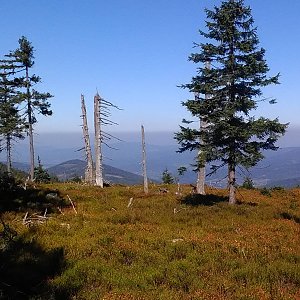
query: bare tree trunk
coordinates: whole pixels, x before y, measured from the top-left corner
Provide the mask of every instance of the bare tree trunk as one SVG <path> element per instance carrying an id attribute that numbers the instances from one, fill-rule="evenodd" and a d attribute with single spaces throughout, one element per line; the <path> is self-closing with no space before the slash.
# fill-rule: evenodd
<path id="1" fill-rule="evenodd" d="M 30 148 L 30 180 L 33 181 L 34 179 L 34 169 L 35 165 L 34 156 L 34 150 L 33 131 L 33 120 L 32 111 L 31 100 L 30 91 L 29 80 L 28 67 L 26 67 L 26 77 L 27 97 L 27 103 L 28 123 L 28 132 Z"/>
<path id="2" fill-rule="evenodd" d="M 231 204 L 235 204 L 236 202 L 236 184 L 235 171 L 235 167 L 233 164 L 229 164 L 228 167 L 228 176 L 229 194 L 229 203 Z"/>
<path id="3" fill-rule="evenodd" d="M 206 172 L 205 167 L 201 167 L 198 171 L 197 176 L 197 182 L 196 186 L 197 194 L 205 195 L 205 182 Z"/>
<path id="4" fill-rule="evenodd" d="M 197 179 L 196 189 L 198 194 L 205 195 L 205 185 L 206 171 L 206 167 L 205 169 L 206 162 L 204 162 L 204 166 L 203 166 L 198 170 Z M 207 124 L 202 116 L 201 118 L 200 116 L 200 132 L 206 130 Z M 210 70 L 211 66 L 209 61 L 208 60 L 205 64 L 206 69 Z M 206 101 L 210 99 L 210 97 L 207 93 L 205 96 Z M 198 94 L 195 94 L 195 100 L 197 100 L 198 96 Z M 203 145 L 203 142 L 200 138 L 200 145 Z M 202 150 L 199 150 L 198 155 L 200 155 L 201 151 Z"/>
<path id="5" fill-rule="evenodd" d="M 204 165 L 198 169 L 197 175 L 196 190 L 197 194 L 205 195 L 205 180 L 206 174 L 205 163 L 204 161 Z M 202 118 L 200 116 L 200 132 L 204 130 L 206 125 L 206 124 Z M 198 159 L 200 159 L 201 149 L 199 149 L 198 154 Z M 203 143 L 202 139 L 200 137 L 199 142 L 201 146 Z M 195 100 L 199 99 L 198 98 L 198 94 L 195 93 Z"/>
<path id="6" fill-rule="evenodd" d="M 88 183 L 92 184 L 93 182 L 93 163 L 91 150 L 89 134 L 88 129 L 87 119 L 85 102 L 84 99 L 84 95 L 81 95 L 81 106 L 82 110 L 83 126 L 83 133 L 85 145 L 85 151 L 87 163 L 87 166 L 85 174 L 85 181 Z"/>
<path id="7" fill-rule="evenodd" d="M 144 191 L 147 195 L 148 191 L 148 183 L 146 167 L 146 158 L 145 141 L 145 137 L 144 126 L 142 125 L 141 124 L 142 141 L 142 167 L 143 171 L 144 185 Z"/>
<path id="8" fill-rule="evenodd" d="M 205 195 L 205 185 L 206 171 L 206 167 L 205 169 L 206 162 L 203 163 L 205 164 L 201 167 L 199 169 L 197 173 L 197 181 L 196 188 L 197 194 Z M 204 130 L 205 130 L 206 124 L 206 123 L 201 117 L 200 120 L 200 132 Z M 200 138 L 200 143 L 202 146 L 203 142 Z M 200 156 L 201 152 L 199 149 L 198 156 Z"/>
<path id="9" fill-rule="evenodd" d="M 33 181 L 34 179 L 34 169 L 35 165 L 34 161 L 34 157 L 33 134 L 33 128 L 31 123 L 29 123 L 29 135 L 30 151 L 30 180 Z M 29 122 L 31 122 L 30 120 Z"/>
<path id="10" fill-rule="evenodd" d="M 203 166 L 199 168 L 197 176 L 197 179 L 196 190 L 198 194 L 205 195 L 205 183 L 206 173 L 206 169 L 205 167 L 206 163 L 205 161 Z M 200 117 L 200 132 L 206 130 L 207 124 L 203 117 Z M 205 64 L 206 69 L 210 70 L 211 66 L 209 61 L 208 60 Z M 210 95 L 206 94 L 205 97 L 206 101 L 210 99 Z M 198 96 L 198 94 L 195 94 L 195 100 L 197 100 Z M 203 142 L 200 138 L 200 145 L 203 145 Z M 201 150 L 199 150 L 198 154 L 200 157 Z"/>
<path id="11" fill-rule="evenodd" d="M 97 93 L 94 98 L 94 115 L 95 135 L 95 185 L 99 186 L 103 189 L 103 168 L 102 163 L 103 159 L 102 152 L 102 138 L 101 125 L 100 112 L 101 102 L 101 98 L 98 93 Z"/>
<path id="12" fill-rule="evenodd" d="M 6 136 L 6 145 L 7 161 L 7 173 L 10 174 L 11 174 L 12 167 L 11 150 L 11 137 L 8 133 Z"/>

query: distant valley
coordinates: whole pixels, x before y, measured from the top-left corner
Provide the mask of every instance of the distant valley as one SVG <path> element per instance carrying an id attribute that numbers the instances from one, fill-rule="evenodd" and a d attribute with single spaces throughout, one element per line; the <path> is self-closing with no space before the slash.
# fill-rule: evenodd
<path id="1" fill-rule="evenodd" d="M 279 186 L 290 187 L 300 185 L 300 147 L 289 147 L 287 148 L 281 148 L 276 151 L 269 151 L 265 153 L 265 159 L 255 167 L 247 171 L 237 168 L 238 183 L 241 184 L 245 177 L 250 177 L 256 186 Z M 113 182 L 128 184 L 135 184 L 142 183 L 141 158 L 141 147 L 139 143 L 135 142 L 119 142 L 111 145 L 119 150 L 105 148 L 104 159 L 105 164 L 104 171 L 107 175 L 107 179 Z M 180 177 L 180 182 L 185 183 L 195 183 L 196 176 L 191 165 L 196 154 L 190 152 L 182 153 L 177 153 L 178 147 L 176 144 L 170 145 L 147 145 L 146 149 L 147 153 L 147 163 L 148 177 L 159 182 L 161 181 L 161 173 L 167 168 L 177 178 L 177 168 L 181 166 L 185 166 L 189 169 L 184 176 Z M 85 165 L 82 152 L 76 152 L 79 146 L 70 148 L 48 147 L 37 147 L 37 151 L 42 159 L 42 163 L 48 168 L 49 172 L 64 180 L 76 175 L 83 176 Z M 222 168 L 217 174 L 207 177 L 207 183 L 214 186 L 222 187 L 226 186 L 226 168 Z M 28 164 L 16 163 L 15 167 L 28 171 Z M 208 167 L 207 173 L 211 172 Z"/>

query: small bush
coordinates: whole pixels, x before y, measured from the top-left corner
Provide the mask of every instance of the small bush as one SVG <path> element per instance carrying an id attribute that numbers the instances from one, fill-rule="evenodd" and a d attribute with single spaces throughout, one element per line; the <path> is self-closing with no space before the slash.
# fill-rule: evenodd
<path id="1" fill-rule="evenodd" d="M 0 192 L 2 193 L 9 192 L 13 192 L 17 190 L 18 188 L 19 181 L 17 181 L 15 177 L 11 175 L 6 172 L 2 173 L 0 173 Z"/>
<path id="2" fill-rule="evenodd" d="M 288 212 L 283 212 L 279 214 L 279 217 L 287 220 L 291 220 L 297 223 L 298 224 L 300 224 L 300 217 L 297 216 Z"/>
<path id="3" fill-rule="evenodd" d="M 261 189 L 260 192 L 262 195 L 270 197 L 272 196 L 271 191 L 267 188 L 265 187 Z"/>
<path id="4" fill-rule="evenodd" d="M 254 184 L 251 178 L 250 177 L 246 177 L 241 187 L 247 189 L 251 190 L 255 188 L 254 185 Z"/>
<path id="5" fill-rule="evenodd" d="M 279 186 L 275 186 L 270 189 L 273 191 L 284 191 L 285 190 L 284 187 Z"/>
<path id="6" fill-rule="evenodd" d="M 68 182 L 81 183 L 83 182 L 82 177 L 81 177 L 77 175 L 76 175 L 68 180 L 70 181 Z"/>
<path id="7" fill-rule="evenodd" d="M 162 180 L 163 184 L 173 184 L 174 182 L 174 178 L 170 172 L 169 172 L 167 168 L 163 171 L 162 176 Z"/>
<path id="8" fill-rule="evenodd" d="M 34 168 L 34 174 L 35 182 L 40 183 L 50 183 L 51 179 L 50 175 L 49 174 L 44 168 L 39 157 L 38 158 L 38 166 Z"/>

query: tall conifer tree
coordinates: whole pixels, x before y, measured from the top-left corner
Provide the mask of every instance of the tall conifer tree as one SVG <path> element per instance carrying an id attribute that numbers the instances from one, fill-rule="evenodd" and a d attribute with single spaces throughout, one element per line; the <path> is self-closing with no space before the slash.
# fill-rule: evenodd
<path id="1" fill-rule="evenodd" d="M 33 130 L 33 126 L 37 121 L 35 114 L 35 112 L 41 113 L 43 115 L 52 115 L 52 110 L 50 110 L 50 104 L 47 100 L 53 96 L 49 93 L 41 93 L 32 88 L 37 84 L 41 82 L 41 78 L 33 74 L 31 76 L 30 71 L 34 64 L 34 49 L 31 43 L 27 39 L 26 37 L 22 36 L 19 40 L 19 48 L 12 52 L 8 55 L 17 62 L 19 68 L 25 73 L 23 78 L 21 78 L 23 87 L 25 91 L 21 94 L 21 98 L 26 104 L 25 114 L 27 118 L 27 124 L 30 148 L 30 179 L 33 180 L 34 178 L 34 174 L 35 158 L 34 153 Z"/>
<path id="2" fill-rule="evenodd" d="M 272 120 L 264 117 L 256 118 L 250 114 L 257 108 L 258 102 L 263 100 L 262 95 L 262 88 L 272 84 L 278 84 L 279 75 L 268 77 L 269 68 L 264 58 L 265 50 L 259 47 L 259 42 L 250 7 L 245 6 L 243 0 L 228 0 L 221 3 L 220 7 L 216 7 L 212 10 L 205 10 L 207 17 L 206 25 L 207 32 L 200 31 L 201 36 L 209 41 L 195 45 L 200 49 L 199 53 L 192 53 L 189 59 L 196 64 L 200 63 L 197 76 L 193 77 L 191 83 L 181 86 L 200 96 L 196 99 L 188 100 L 182 103 L 191 113 L 195 117 L 200 117 L 207 123 L 206 131 L 200 131 L 187 126 L 181 126 L 180 132 L 176 133 L 176 137 L 180 144 L 180 151 L 201 149 L 197 162 L 198 169 L 202 166 L 205 160 L 209 162 L 216 161 L 222 162 L 219 166 L 215 166 L 213 172 L 220 166 L 228 165 L 229 202 L 233 204 L 236 200 L 236 167 L 240 165 L 247 168 L 254 166 L 257 162 L 263 158 L 262 150 L 276 150 L 276 142 L 279 137 L 284 134 L 287 124 L 282 124 L 276 119 Z M 207 69 L 203 65 L 207 62 L 211 62 L 211 68 Z M 273 105 L 275 99 L 268 101 Z M 209 99 L 205 99 L 205 95 L 210 95 Z"/>
<path id="3" fill-rule="evenodd" d="M 11 174 L 12 160 L 12 150 L 13 142 L 19 139 L 24 139 L 24 125 L 25 119 L 19 114 L 18 104 L 20 103 L 19 90 L 18 90 L 22 85 L 20 80 L 15 76 L 18 71 L 18 66 L 16 66 L 16 61 L 6 56 L 5 59 L 0 60 L 0 134 L 0 138 L 3 143 L 3 149 L 1 148 L 0 150 L 5 150 L 7 155 L 7 172 Z"/>

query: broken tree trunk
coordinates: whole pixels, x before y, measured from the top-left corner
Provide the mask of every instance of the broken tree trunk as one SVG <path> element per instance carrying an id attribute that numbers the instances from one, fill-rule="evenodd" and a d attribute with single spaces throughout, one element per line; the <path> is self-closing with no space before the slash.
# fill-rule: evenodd
<path id="1" fill-rule="evenodd" d="M 100 112 L 101 102 L 101 98 L 98 93 L 94 96 L 94 115 L 95 137 L 95 185 L 100 187 L 103 188 L 103 168 L 102 163 L 103 159 L 102 150 L 102 141 L 101 120 L 101 116 Z"/>
<path id="2" fill-rule="evenodd" d="M 145 136 L 144 127 L 145 126 L 141 125 L 142 139 L 142 166 L 144 182 L 144 191 L 147 195 L 148 191 L 148 182 L 146 168 L 146 158 L 145 141 Z"/>
<path id="3" fill-rule="evenodd" d="M 87 119 L 85 102 L 84 99 L 84 95 L 81 95 L 81 106 L 82 110 L 83 126 L 83 134 L 85 145 L 85 151 L 87 163 L 87 165 L 85 173 L 85 182 L 92 184 L 94 180 L 93 171 L 93 163 L 89 136 Z"/>

